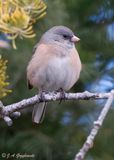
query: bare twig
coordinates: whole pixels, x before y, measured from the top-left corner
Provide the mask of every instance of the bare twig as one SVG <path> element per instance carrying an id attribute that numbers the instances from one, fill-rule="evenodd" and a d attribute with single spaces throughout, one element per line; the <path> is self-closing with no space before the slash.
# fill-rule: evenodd
<path id="1" fill-rule="evenodd" d="M 94 125 L 90 133 L 82 147 L 78 153 L 77 155 L 76 153 L 75 160 L 83 160 L 87 152 L 91 147 L 92 149 L 93 143 L 93 142 L 99 130 L 102 125 L 105 118 L 109 110 L 114 99 L 114 90 L 112 90 L 110 95 L 107 101 L 106 102 L 106 103 L 101 112 L 97 120 L 97 121 L 94 122 Z"/>

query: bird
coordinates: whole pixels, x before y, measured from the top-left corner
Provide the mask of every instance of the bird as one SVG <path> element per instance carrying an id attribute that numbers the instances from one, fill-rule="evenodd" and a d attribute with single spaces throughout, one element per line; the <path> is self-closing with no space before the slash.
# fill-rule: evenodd
<path id="1" fill-rule="evenodd" d="M 80 39 L 76 36 L 70 28 L 60 25 L 62 26 L 55 26 L 46 31 L 41 37 L 38 43 L 35 45 L 32 57 L 28 64 L 27 69 L 27 80 L 28 88 L 30 89 L 33 87 L 37 89 L 38 89 L 38 93 L 42 94 L 44 92 L 48 92 L 57 91 L 61 88 L 64 92 L 69 91 L 78 80 L 80 76 L 81 69 L 82 67 L 80 58 L 76 48 L 75 45 Z M 33 107 L 32 118 L 33 122 L 38 124 L 42 123 L 42 122 L 44 118 L 46 107 L 46 102 L 42 102 L 37 104 Z"/>

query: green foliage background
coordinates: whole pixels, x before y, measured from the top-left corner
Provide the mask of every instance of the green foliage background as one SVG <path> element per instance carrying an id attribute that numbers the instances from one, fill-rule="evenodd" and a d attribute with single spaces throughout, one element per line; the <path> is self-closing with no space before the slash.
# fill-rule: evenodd
<path id="1" fill-rule="evenodd" d="M 80 92 L 85 90 L 96 91 L 95 88 L 96 84 L 99 89 L 98 91 L 102 92 L 105 87 L 105 91 L 109 91 L 113 88 L 114 80 L 113 76 L 114 74 L 114 67 L 107 69 L 107 65 L 114 59 L 114 37 L 111 38 L 107 32 L 109 25 L 113 24 L 114 18 L 114 4 L 113 0 L 100 0 L 96 1 L 86 0 L 62 0 L 64 1 L 56 0 L 46 0 L 47 8 L 47 15 L 35 25 L 35 32 L 37 33 L 37 37 L 29 40 L 23 39 L 16 42 L 18 50 L 0 50 L 0 54 L 4 57 L 8 59 L 9 63 L 8 70 L 11 85 L 9 86 L 13 91 L 7 98 L 3 99 L 4 104 L 10 104 L 31 96 L 38 92 L 35 90 L 29 91 L 26 86 L 26 66 L 32 54 L 32 49 L 35 44 L 43 33 L 45 31 L 49 28 L 55 25 L 65 25 L 71 28 L 77 36 L 81 39 L 80 43 L 76 46 L 83 64 L 83 70 L 81 73 L 81 77 L 77 84 L 72 88 L 71 92 Z M 2 159 L 1 154 L 6 153 L 35 154 L 35 160 L 69 160 L 73 159 L 76 153 L 82 145 L 90 131 L 93 122 L 97 117 L 103 105 L 103 102 L 99 104 L 93 101 L 76 101 L 62 102 L 61 104 L 55 103 L 48 103 L 47 112 L 44 122 L 40 126 L 34 125 L 31 121 L 31 114 L 32 108 L 23 110 L 23 114 L 19 119 L 15 120 L 12 127 L 7 127 L 5 123 L 1 120 L 0 127 L 0 159 Z M 99 134 L 96 139 L 94 146 L 85 158 L 88 160 L 114 160 L 114 128 L 113 124 L 114 116 L 114 110 L 112 108 L 106 119 L 104 124 Z M 110 88 L 107 83 L 99 84 L 100 81 L 106 73 L 109 77 L 108 82 L 113 83 Z M 112 36 L 113 34 L 113 27 L 112 29 Z M 101 85 L 104 86 L 100 89 Z"/>

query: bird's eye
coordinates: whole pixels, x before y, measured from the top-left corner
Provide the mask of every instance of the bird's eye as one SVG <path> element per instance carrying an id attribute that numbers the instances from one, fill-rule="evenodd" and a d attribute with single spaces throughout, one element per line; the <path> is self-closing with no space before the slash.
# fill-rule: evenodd
<path id="1" fill-rule="evenodd" d="M 64 39 L 68 39 L 68 36 L 67 35 L 63 35 Z"/>

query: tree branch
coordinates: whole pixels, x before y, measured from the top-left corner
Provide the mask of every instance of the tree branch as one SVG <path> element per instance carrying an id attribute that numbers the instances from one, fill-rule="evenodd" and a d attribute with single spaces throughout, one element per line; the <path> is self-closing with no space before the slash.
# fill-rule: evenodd
<path id="1" fill-rule="evenodd" d="M 110 95 L 107 101 L 106 102 L 106 103 L 101 112 L 97 120 L 98 121 L 94 121 L 94 125 L 90 133 L 85 142 L 80 150 L 76 155 L 74 160 L 83 160 L 88 150 L 93 147 L 93 143 L 96 136 L 99 130 L 102 125 L 105 118 L 109 110 L 114 99 L 114 90 L 112 90 Z"/>
<path id="2" fill-rule="evenodd" d="M 83 160 L 85 156 L 89 149 L 93 146 L 93 142 L 99 130 L 102 125 L 105 118 L 110 108 L 114 98 L 114 90 L 110 91 L 112 92 L 104 93 L 91 93 L 87 91 L 80 93 L 66 93 L 65 92 L 63 100 L 87 100 L 94 99 L 92 100 L 104 99 L 108 99 L 97 120 L 97 121 L 94 122 L 94 125 L 90 133 L 85 142 L 80 150 L 76 155 L 74 160 Z M 51 92 L 43 94 L 44 97 L 43 100 L 41 99 L 40 95 L 36 95 L 32 97 L 10 105 L 4 106 L 0 100 L 0 118 L 1 118 L 6 122 L 8 126 L 11 126 L 13 122 L 11 118 L 12 116 L 14 117 L 18 117 L 21 115 L 19 111 L 24 108 L 26 108 L 37 103 L 46 102 L 54 101 L 58 101 L 61 100 L 61 93 L 59 92 Z"/>
<path id="3" fill-rule="evenodd" d="M 1 102 L 0 107 L 0 118 L 4 119 L 5 121 L 8 125 L 12 125 L 13 122 L 12 121 L 10 117 L 10 116 L 14 115 L 12 116 L 19 116 L 20 114 L 19 112 L 15 112 L 20 110 L 21 110 L 21 109 L 29 107 L 31 105 L 33 105 L 37 103 L 43 102 L 43 101 L 40 96 L 41 95 L 36 95 L 30 98 L 26 99 L 25 99 L 21 101 L 10 105 L 4 106 L 3 105 Z M 112 94 L 110 92 L 108 93 L 91 93 L 87 91 L 80 93 L 65 93 L 64 100 L 81 100 L 98 99 L 105 99 L 110 98 L 108 97 Z M 48 92 L 50 93 L 45 93 L 44 96 L 44 101 L 47 102 L 53 101 L 57 101 L 61 100 L 61 93 L 59 92 Z"/>

